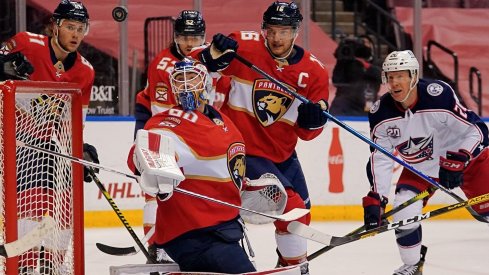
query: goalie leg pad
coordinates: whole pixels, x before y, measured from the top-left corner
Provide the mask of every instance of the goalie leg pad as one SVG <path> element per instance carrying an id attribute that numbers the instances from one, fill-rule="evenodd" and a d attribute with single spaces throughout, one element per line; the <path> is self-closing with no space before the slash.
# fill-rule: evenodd
<path id="1" fill-rule="evenodd" d="M 146 235 L 156 223 L 157 203 L 155 198 L 150 196 L 146 195 L 146 202 L 143 209 L 143 226 L 144 234 Z M 154 243 L 154 235 L 148 240 L 148 244 L 150 245 Z"/>
<path id="2" fill-rule="evenodd" d="M 289 212 L 290 211 L 295 208 L 301 208 L 305 209 L 306 208 L 304 202 L 297 192 L 296 193 L 293 189 L 288 188 L 286 191 L 288 197 L 284 212 L 285 213 Z M 274 224 L 278 232 L 287 233 L 287 227 L 290 222 L 279 221 L 275 221 Z M 310 213 L 307 214 L 297 220 L 298 221 L 304 224 L 309 225 L 311 216 L 310 217 Z"/>
<path id="3" fill-rule="evenodd" d="M 275 235 L 277 246 L 278 251 L 281 259 L 288 263 L 287 265 L 298 264 L 303 262 L 307 260 L 306 258 L 307 252 L 307 241 L 306 239 L 296 235 L 288 233 L 282 233 L 276 232 Z"/>

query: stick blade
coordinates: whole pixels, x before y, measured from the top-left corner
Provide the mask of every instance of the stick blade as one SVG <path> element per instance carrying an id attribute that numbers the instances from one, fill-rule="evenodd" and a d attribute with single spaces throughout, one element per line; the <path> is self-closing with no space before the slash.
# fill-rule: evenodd
<path id="1" fill-rule="evenodd" d="M 56 225 L 55 220 L 49 216 L 45 216 L 38 226 L 17 240 L 6 244 L 2 245 L 0 251 L 0 255 L 8 258 L 17 256 L 36 246 L 40 244 L 42 240 L 52 232 Z"/>
<path id="2" fill-rule="evenodd" d="M 293 221 L 298 219 L 304 216 L 310 212 L 310 210 L 308 209 L 299 208 L 295 208 L 290 211 L 281 215 L 277 216 L 277 220 L 289 222 L 287 221 Z"/>
<path id="3" fill-rule="evenodd" d="M 288 226 L 287 228 L 289 232 L 305 238 L 314 241 L 321 243 L 325 245 L 331 245 L 332 240 L 333 236 L 324 233 L 312 228 L 312 227 L 306 225 L 296 221 L 292 221 Z"/>
<path id="4" fill-rule="evenodd" d="M 134 246 L 130 247 L 116 247 L 110 246 L 100 243 L 96 243 L 96 247 L 101 251 L 104 253 L 115 256 L 128 256 L 137 254 L 138 251 L 136 250 Z"/>

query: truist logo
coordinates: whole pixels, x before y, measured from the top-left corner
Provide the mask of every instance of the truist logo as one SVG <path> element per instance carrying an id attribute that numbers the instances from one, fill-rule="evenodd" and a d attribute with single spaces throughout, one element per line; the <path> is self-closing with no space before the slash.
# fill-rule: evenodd
<path id="1" fill-rule="evenodd" d="M 115 89 L 115 86 L 107 86 L 102 85 L 98 86 L 92 86 L 92 89 L 90 99 L 92 101 L 108 102 L 112 102 Z"/>

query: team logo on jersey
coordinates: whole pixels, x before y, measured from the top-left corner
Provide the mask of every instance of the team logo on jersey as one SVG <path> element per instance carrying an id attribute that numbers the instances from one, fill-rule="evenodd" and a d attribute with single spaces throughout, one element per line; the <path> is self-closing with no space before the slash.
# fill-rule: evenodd
<path id="1" fill-rule="evenodd" d="M 241 190 L 245 174 L 246 167 L 245 148 L 244 143 L 234 143 L 229 147 L 227 156 L 228 164 L 228 169 L 231 176 L 232 180 L 238 189 Z"/>
<path id="2" fill-rule="evenodd" d="M 371 106 L 370 110 L 370 114 L 371 112 L 372 114 L 378 111 L 378 110 L 380 106 L 380 100 L 378 100 Z"/>
<path id="3" fill-rule="evenodd" d="M 164 101 L 164 102 L 168 101 L 168 88 L 166 84 L 162 83 L 157 83 L 157 85 L 155 89 L 155 100 L 158 101 Z"/>
<path id="4" fill-rule="evenodd" d="M 253 90 L 253 105 L 255 116 L 263 126 L 267 127 L 279 120 L 287 111 L 290 107 L 294 99 L 294 98 L 273 82 L 265 79 L 258 79 L 254 81 Z M 291 90 L 296 91 L 293 87 L 288 86 Z"/>
<path id="5" fill-rule="evenodd" d="M 423 137 L 413 138 L 411 137 L 406 141 L 396 146 L 396 148 L 400 155 L 406 162 L 411 163 L 419 163 L 423 161 L 432 159 L 433 149 L 433 133 L 428 137 Z"/>
<path id="6" fill-rule="evenodd" d="M 436 83 L 432 83 L 427 86 L 427 90 L 428 94 L 432 96 L 436 96 L 440 95 L 443 91 L 443 88 L 440 84 Z"/>
<path id="7" fill-rule="evenodd" d="M 386 131 L 387 136 L 389 136 L 391 138 L 399 138 L 401 136 L 401 132 L 399 128 L 396 126 L 392 126 L 394 127 L 388 127 Z"/>

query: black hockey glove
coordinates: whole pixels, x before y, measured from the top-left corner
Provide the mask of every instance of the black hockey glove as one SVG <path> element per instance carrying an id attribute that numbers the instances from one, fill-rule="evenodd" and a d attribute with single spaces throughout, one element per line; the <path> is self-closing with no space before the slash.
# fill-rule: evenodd
<path id="1" fill-rule="evenodd" d="M 223 70 L 228 67 L 230 63 L 234 58 L 236 54 L 238 47 L 237 41 L 220 33 L 214 35 L 211 45 L 202 51 L 199 56 L 200 61 L 207 67 L 209 71 L 214 72 Z"/>
<path id="2" fill-rule="evenodd" d="M 99 164 L 98 154 L 96 148 L 88 143 L 84 143 L 83 146 L 83 159 L 87 161 L 93 162 Z M 84 181 L 88 183 L 92 181 L 93 180 L 91 175 L 89 172 L 89 167 L 85 166 L 84 167 Z M 98 168 L 92 168 L 92 170 L 96 173 L 100 172 Z"/>
<path id="3" fill-rule="evenodd" d="M 302 103 L 298 108 L 298 114 L 297 123 L 299 127 L 307 129 L 316 129 L 321 127 L 328 121 L 326 114 L 324 114 L 324 111 L 327 110 L 327 105 L 324 100 L 319 103 L 311 103 L 313 102 L 306 103 Z"/>
<path id="4" fill-rule="evenodd" d="M 0 55 L 0 80 L 13 79 L 19 79 L 23 80 L 28 79 L 29 75 L 34 72 L 34 68 L 24 55 L 19 52 L 12 53 L 5 55 Z"/>
<path id="5" fill-rule="evenodd" d="M 375 192 L 371 191 L 362 199 L 362 203 L 364 210 L 364 221 L 365 229 L 368 230 L 379 227 L 386 222 L 386 220 L 382 220 L 381 217 L 385 211 L 385 208 L 388 202 L 387 198 L 382 195 L 382 199 L 379 194 Z"/>
<path id="6" fill-rule="evenodd" d="M 446 158 L 441 156 L 440 159 L 439 184 L 449 189 L 452 189 L 461 186 L 463 183 L 463 173 L 468 164 L 470 160 L 470 155 L 466 152 L 460 150 L 457 152 L 447 151 Z"/>

